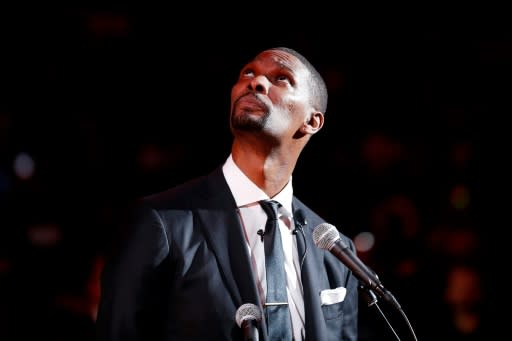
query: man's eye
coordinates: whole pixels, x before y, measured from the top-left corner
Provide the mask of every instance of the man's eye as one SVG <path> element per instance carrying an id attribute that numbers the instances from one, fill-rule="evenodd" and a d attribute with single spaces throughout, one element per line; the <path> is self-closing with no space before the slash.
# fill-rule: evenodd
<path id="1" fill-rule="evenodd" d="M 283 81 L 290 82 L 290 80 L 287 76 L 283 75 L 280 75 L 276 77 L 276 80 L 279 81 Z"/>
<path id="2" fill-rule="evenodd" d="M 242 74 L 244 76 L 251 76 L 253 75 L 253 71 L 251 69 L 247 69 L 243 71 Z"/>

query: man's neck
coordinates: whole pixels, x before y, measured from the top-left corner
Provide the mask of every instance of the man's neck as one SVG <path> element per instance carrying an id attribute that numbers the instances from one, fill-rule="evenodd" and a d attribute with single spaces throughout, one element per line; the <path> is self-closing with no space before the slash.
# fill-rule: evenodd
<path id="1" fill-rule="evenodd" d="M 251 148 L 251 150 L 246 150 L 233 145 L 232 152 L 233 160 L 243 173 L 254 183 L 266 193 L 269 197 L 273 197 L 285 187 L 289 180 L 293 172 L 297 159 L 290 153 L 284 153 L 276 148 L 264 152 Z"/>

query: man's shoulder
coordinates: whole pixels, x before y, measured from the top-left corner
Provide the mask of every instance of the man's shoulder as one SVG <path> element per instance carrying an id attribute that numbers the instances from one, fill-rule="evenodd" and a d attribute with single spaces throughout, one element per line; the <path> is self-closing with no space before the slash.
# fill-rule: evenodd
<path id="1" fill-rule="evenodd" d="M 152 193 L 137 199 L 138 204 L 144 206 L 150 206 L 156 209 L 169 207 L 182 208 L 186 209 L 188 205 L 196 204 L 207 199 L 213 194 L 219 191 L 222 186 L 223 177 L 219 167 L 208 174 L 192 178 L 184 182 L 158 192 Z"/>
<path id="2" fill-rule="evenodd" d="M 321 224 L 330 223 L 322 215 L 322 213 L 317 211 L 313 208 L 307 205 L 301 200 L 294 196 L 293 199 L 293 204 L 294 216 L 300 215 L 304 216 L 303 220 L 305 220 L 308 228 L 312 231 Z M 344 238 L 345 242 L 352 243 L 348 237 L 341 230 L 337 228 L 340 233 L 340 237 Z"/>
<path id="3" fill-rule="evenodd" d="M 296 221 L 301 221 L 307 228 L 312 229 L 318 225 L 326 221 L 312 208 L 296 197 L 294 195 L 293 200 L 293 213 Z"/>

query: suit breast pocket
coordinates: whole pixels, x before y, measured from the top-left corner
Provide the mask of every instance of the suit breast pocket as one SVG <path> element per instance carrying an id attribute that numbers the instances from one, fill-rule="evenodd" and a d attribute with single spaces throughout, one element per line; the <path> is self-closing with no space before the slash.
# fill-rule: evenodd
<path id="1" fill-rule="evenodd" d="M 333 289 L 325 289 L 320 292 L 320 299 L 324 316 L 326 320 L 336 319 L 342 316 L 342 312 L 343 304 L 346 294 L 346 288 L 342 287 L 338 287 Z"/>
<path id="2" fill-rule="evenodd" d="M 338 319 L 342 317 L 343 315 L 343 308 L 344 302 L 341 302 L 333 304 L 325 305 L 321 306 L 323 313 L 325 321 L 329 320 Z"/>

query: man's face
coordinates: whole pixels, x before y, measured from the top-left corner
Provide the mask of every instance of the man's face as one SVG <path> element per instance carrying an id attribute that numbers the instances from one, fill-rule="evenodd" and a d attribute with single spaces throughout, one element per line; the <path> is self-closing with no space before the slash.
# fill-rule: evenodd
<path id="1" fill-rule="evenodd" d="M 296 57 L 283 51 L 275 50 L 268 50 L 261 53 L 241 70 L 239 78 L 233 87 L 231 93 L 231 114 L 230 119 L 231 129 L 235 134 L 240 131 L 261 132 L 278 140 L 288 137 L 293 137 L 307 119 L 308 115 L 314 111 L 310 104 L 309 79 L 309 71 Z"/>

